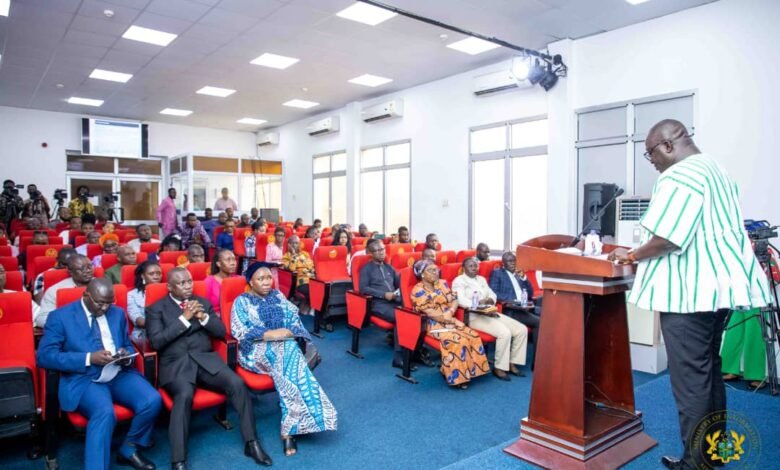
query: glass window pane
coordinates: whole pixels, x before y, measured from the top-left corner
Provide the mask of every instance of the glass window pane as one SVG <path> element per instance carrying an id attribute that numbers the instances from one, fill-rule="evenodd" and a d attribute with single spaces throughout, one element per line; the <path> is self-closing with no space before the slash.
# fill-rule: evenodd
<path id="1" fill-rule="evenodd" d="M 532 121 L 514 124 L 511 127 L 511 148 L 521 148 L 548 145 L 548 121 L 545 119 Z"/>
<path id="2" fill-rule="evenodd" d="M 67 171 L 73 171 L 94 172 L 101 173 L 114 173 L 114 158 L 94 156 L 68 155 L 67 158 Z"/>
<path id="3" fill-rule="evenodd" d="M 388 190 L 386 196 L 386 210 L 387 228 L 389 232 L 393 232 L 400 226 L 409 226 L 410 222 L 410 168 L 402 168 L 400 169 L 390 170 L 386 171 L 386 178 Z"/>
<path id="4" fill-rule="evenodd" d="M 338 223 L 347 223 L 347 185 L 346 176 L 332 177 L 332 216 L 330 224 L 331 225 Z"/>
<path id="5" fill-rule="evenodd" d="M 152 159 L 140 159 L 118 158 L 118 170 L 120 174 L 138 174 L 160 176 L 162 173 L 160 160 Z"/>
<path id="6" fill-rule="evenodd" d="M 366 149 L 361 152 L 361 168 L 372 168 L 382 166 L 383 162 L 383 150 L 382 146 L 377 148 Z"/>
<path id="7" fill-rule="evenodd" d="M 282 179 L 269 177 L 261 184 L 264 189 L 262 193 L 265 198 L 266 202 L 264 206 L 266 208 L 276 208 L 282 211 Z"/>
<path id="8" fill-rule="evenodd" d="M 402 144 L 387 146 L 385 152 L 385 165 L 391 165 L 398 164 L 409 163 L 410 159 L 410 143 L 407 142 Z"/>
<path id="9" fill-rule="evenodd" d="M 205 208 L 214 208 L 207 200 L 208 184 L 207 179 L 203 178 L 195 178 L 193 181 L 193 210 L 205 210 Z M 177 198 L 178 201 L 183 200 L 183 194 L 187 194 L 183 190 Z M 215 218 L 220 211 L 218 211 L 214 215 Z"/>
<path id="10" fill-rule="evenodd" d="M 347 167 L 347 159 L 346 153 L 339 153 L 341 154 L 336 154 L 331 157 L 332 158 L 331 167 L 331 171 L 335 172 L 336 171 L 345 171 Z"/>
<path id="11" fill-rule="evenodd" d="M 169 173 L 171 174 L 175 174 L 180 172 L 180 165 L 181 159 L 174 159 L 169 161 Z"/>
<path id="12" fill-rule="evenodd" d="M 228 188 L 228 197 L 239 203 L 238 198 L 238 175 L 215 175 L 211 174 L 206 179 L 208 183 L 205 202 L 208 206 L 213 208 L 218 199 L 222 198 L 221 193 L 223 188 Z M 239 211 L 249 211 L 251 207 L 246 207 L 239 204 Z"/>
<path id="13" fill-rule="evenodd" d="M 281 178 L 277 176 L 251 176 L 245 175 L 242 179 L 242 192 L 240 208 L 244 211 L 254 208 L 262 209 L 269 208 L 281 209 Z"/>
<path id="14" fill-rule="evenodd" d="M 330 156 L 322 156 L 313 158 L 313 174 L 317 174 L 328 173 L 330 170 Z"/>
<path id="15" fill-rule="evenodd" d="M 155 212 L 158 205 L 159 193 L 159 182 L 120 181 L 120 187 L 121 197 L 120 201 L 124 211 L 124 220 L 149 221 L 155 220 Z"/>
<path id="16" fill-rule="evenodd" d="M 383 220 L 383 198 L 384 192 L 382 171 L 374 171 L 362 173 L 360 182 L 361 194 L 360 206 L 361 216 L 359 223 L 365 223 L 370 230 L 384 233 Z"/>
<path id="17" fill-rule="evenodd" d="M 626 135 L 627 109 L 627 104 L 616 108 L 607 109 L 578 114 L 578 141 L 601 139 Z"/>
<path id="18" fill-rule="evenodd" d="M 646 150 L 644 142 L 634 142 L 634 195 L 640 196 L 644 196 L 648 198 L 652 195 L 652 189 L 659 175 L 651 163 L 646 160 L 643 155 Z"/>
<path id="19" fill-rule="evenodd" d="M 329 207 L 329 178 L 321 178 L 313 180 L 313 210 L 312 219 L 321 219 L 324 226 L 330 226 Z"/>
<path id="20" fill-rule="evenodd" d="M 238 202 L 240 208 L 248 210 L 254 207 L 260 208 L 258 195 L 259 189 L 255 184 L 259 184 L 261 177 L 260 175 L 242 175 L 241 180 L 241 196 Z"/>
<path id="21" fill-rule="evenodd" d="M 470 151 L 472 154 L 497 151 L 505 150 L 507 148 L 506 127 L 507 126 L 501 125 L 499 126 L 473 131 L 471 133 Z"/>
<path id="22" fill-rule="evenodd" d="M 626 144 L 617 144 L 594 147 L 578 149 L 578 195 L 578 227 L 582 227 L 582 212 L 584 185 L 588 183 L 609 183 L 616 184 L 622 188 L 626 187 Z"/>
<path id="23" fill-rule="evenodd" d="M 69 194 L 72 197 L 77 194 L 76 190 L 79 186 L 84 185 L 88 187 L 93 197 L 88 198 L 88 201 L 92 203 L 95 208 L 96 214 L 100 211 L 100 207 L 103 205 L 104 197 L 111 195 L 113 188 L 113 180 L 83 179 L 71 178 L 71 185 Z"/>
<path id="24" fill-rule="evenodd" d="M 474 236 L 473 242 L 475 246 L 481 242 L 487 243 L 493 251 L 505 249 L 504 238 L 504 159 L 493 160 L 473 162 L 472 166 L 473 188 L 472 211 L 473 217 L 472 224 Z"/>
<path id="25" fill-rule="evenodd" d="M 511 251 L 515 250 L 516 246 L 530 239 L 547 233 L 547 155 L 512 158 L 512 200 L 511 204 L 512 236 Z"/>

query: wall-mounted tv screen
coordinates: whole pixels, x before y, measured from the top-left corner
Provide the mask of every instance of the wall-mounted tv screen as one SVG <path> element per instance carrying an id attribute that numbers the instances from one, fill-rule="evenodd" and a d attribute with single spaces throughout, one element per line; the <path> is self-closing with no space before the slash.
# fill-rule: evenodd
<path id="1" fill-rule="evenodd" d="M 148 126 L 139 122 L 123 121 L 117 121 L 104 119 L 82 118 L 82 153 L 86 154 L 125 157 L 148 157 Z"/>

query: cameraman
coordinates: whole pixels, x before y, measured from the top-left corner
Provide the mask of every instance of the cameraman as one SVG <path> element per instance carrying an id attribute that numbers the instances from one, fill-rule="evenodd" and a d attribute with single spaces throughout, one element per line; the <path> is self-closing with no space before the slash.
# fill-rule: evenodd
<path id="1" fill-rule="evenodd" d="M 71 212 L 71 215 L 80 217 L 86 214 L 94 214 L 95 212 L 94 208 L 91 202 L 87 199 L 92 196 L 87 185 L 82 185 L 77 188 L 76 196 L 70 201 L 68 206 Z"/>
<path id="2" fill-rule="evenodd" d="M 28 184 L 27 189 L 29 199 L 24 203 L 23 214 L 24 218 L 33 217 L 40 219 L 44 225 L 48 224 L 50 217 L 50 213 L 51 209 L 47 200 L 37 188 L 36 184 Z"/>
<path id="3" fill-rule="evenodd" d="M 24 207 L 24 203 L 22 199 L 18 194 L 14 181 L 9 179 L 3 182 L 3 190 L 0 196 L 0 220 L 6 225 L 8 232 L 12 231 L 11 221 L 19 218 Z"/>

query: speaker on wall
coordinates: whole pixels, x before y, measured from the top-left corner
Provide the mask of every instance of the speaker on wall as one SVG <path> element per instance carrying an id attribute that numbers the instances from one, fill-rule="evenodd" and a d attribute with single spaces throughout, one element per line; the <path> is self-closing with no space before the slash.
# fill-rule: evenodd
<path id="1" fill-rule="evenodd" d="M 598 213 L 613 197 L 618 190 L 618 185 L 609 183 L 587 183 L 584 185 L 582 226 L 581 230 L 585 230 L 586 226 L 591 230 L 597 231 L 602 237 L 607 235 L 614 236 L 616 231 L 616 203 L 611 204 L 601 218 L 596 218 Z"/>

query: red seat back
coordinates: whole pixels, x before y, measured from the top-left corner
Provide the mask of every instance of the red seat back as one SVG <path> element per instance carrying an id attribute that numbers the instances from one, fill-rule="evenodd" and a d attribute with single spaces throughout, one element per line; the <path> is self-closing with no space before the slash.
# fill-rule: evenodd
<path id="1" fill-rule="evenodd" d="M 76 247 L 80 246 L 86 243 L 87 242 L 86 237 L 85 235 L 76 235 L 75 238 L 75 243 L 74 243 Z"/>
<path id="2" fill-rule="evenodd" d="M 101 267 L 106 271 L 118 263 L 117 254 L 103 254 L 101 258 Z M 140 264 L 148 259 L 148 253 L 141 252 L 136 254 L 136 264 Z"/>
<path id="3" fill-rule="evenodd" d="M 45 290 L 65 279 L 70 277 L 69 273 L 67 269 L 59 269 L 55 270 L 50 270 L 43 272 L 44 291 Z"/>
<path id="4" fill-rule="evenodd" d="M 388 263 L 397 254 L 409 253 L 413 252 L 413 248 L 411 244 L 390 243 L 385 246 L 386 254 L 385 259 Z"/>
<path id="5" fill-rule="evenodd" d="M 437 251 L 436 256 L 435 263 L 440 266 L 450 263 L 456 262 L 456 258 L 457 256 L 455 252 L 450 250 L 451 251 Z"/>
<path id="6" fill-rule="evenodd" d="M 102 249 L 100 245 L 98 244 L 87 244 L 87 250 L 86 248 L 87 257 L 91 260 L 95 258 L 97 256 L 102 254 Z"/>
<path id="7" fill-rule="evenodd" d="M 363 247 L 359 249 L 364 249 L 367 244 L 368 240 L 372 239 L 370 237 L 366 237 L 354 236 L 352 239 L 352 244 L 353 248 L 356 246 L 358 246 Z"/>
<path id="8" fill-rule="evenodd" d="M 371 261 L 371 255 L 360 255 L 352 258 L 351 264 L 352 274 L 353 288 L 355 292 L 359 292 L 360 278 L 360 272 L 365 265 Z"/>
<path id="9" fill-rule="evenodd" d="M 452 287 L 453 280 L 459 275 L 463 273 L 462 264 L 458 263 L 448 263 L 450 264 L 445 264 L 440 267 L 440 278 L 446 282 L 449 287 Z"/>
<path id="10" fill-rule="evenodd" d="M 12 256 L 13 252 L 11 246 L 7 245 L 3 245 L 1 246 L 0 247 L 0 256 Z M 7 239 L 3 238 L 2 240 L 6 241 L 7 243 Z"/>
<path id="11" fill-rule="evenodd" d="M 162 278 L 166 283 L 167 281 L 167 277 L 169 272 L 175 267 L 177 267 L 173 264 L 169 263 L 160 263 L 161 268 L 162 272 Z"/>
<path id="12" fill-rule="evenodd" d="M 168 295 L 168 287 L 166 283 L 161 283 L 159 284 L 151 284 L 146 286 L 145 293 L 145 306 L 150 306 Z M 206 286 L 204 281 L 195 281 L 193 284 L 193 295 L 206 298 L 207 293 Z"/>
<path id="13" fill-rule="evenodd" d="M 419 282 L 413 272 L 413 268 L 410 267 L 401 269 L 400 274 L 400 288 L 403 306 L 408 309 L 413 309 L 411 299 L 411 291 L 418 282 Z"/>
<path id="14" fill-rule="evenodd" d="M 20 292 L 24 290 L 23 285 L 23 277 L 21 271 L 6 271 L 6 283 L 5 288 L 9 290 L 18 291 Z"/>
<path id="15" fill-rule="evenodd" d="M 186 251 L 164 251 L 159 254 L 159 260 L 161 264 L 172 264 L 175 266 L 180 266 L 188 262 Z"/>
<path id="16" fill-rule="evenodd" d="M 237 228 L 234 230 L 233 243 L 233 249 L 235 256 L 246 257 L 246 252 L 245 243 L 246 239 L 250 237 L 253 233 L 251 228 Z"/>
<path id="17" fill-rule="evenodd" d="M 0 237 L 0 246 L 8 246 L 9 244 L 8 238 L 6 237 Z"/>
<path id="18" fill-rule="evenodd" d="M 54 230 L 59 233 L 65 230 L 70 226 L 69 222 L 60 222 L 55 225 L 55 229 Z"/>
<path id="19" fill-rule="evenodd" d="M 489 261 L 480 262 L 478 274 L 488 280 L 490 279 L 490 276 L 493 270 L 500 269 L 502 265 L 501 260 L 487 260 Z"/>
<path id="20" fill-rule="evenodd" d="M 26 253 L 26 249 L 31 246 L 36 246 L 32 244 L 33 237 L 21 237 L 19 245 L 19 253 Z M 39 246 L 62 245 L 62 238 L 55 236 L 53 237 L 48 237 L 47 245 L 37 245 Z"/>
<path id="21" fill-rule="evenodd" d="M 268 233 L 264 234 L 256 235 L 255 245 L 256 257 L 257 260 L 265 260 L 267 252 L 267 247 L 269 243 L 273 243 L 269 239 L 273 240 L 274 238 L 273 233 Z"/>
<path id="22" fill-rule="evenodd" d="M 460 250 L 457 254 L 455 261 L 456 262 L 460 263 L 464 260 L 468 258 L 475 257 L 476 255 L 476 250 Z"/>
<path id="23" fill-rule="evenodd" d="M 414 250 L 415 251 L 423 251 L 426 247 L 426 246 L 425 242 L 420 242 L 415 245 Z M 442 249 L 441 244 L 437 241 L 436 247 L 436 251 L 440 251 Z"/>
<path id="24" fill-rule="evenodd" d="M 54 267 L 57 261 L 56 257 L 42 256 L 37 256 L 33 261 L 33 267 L 35 274 L 35 276 L 29 276 L 32 283 L 37 275 L 45 271 Z"/>
<path id="25" fill-rule="evenodd" d="M 300 247 L 301 251 L 305 251 L 311 255 L 312 255 L 313 248 L 314 244 L 314 239 L 308 238 L 300 238 L 299 236 L 300 240 Z M 286 248 L 285 251 L 286 253 Z"/>
<path id="26" fill-rule="evenodd" d="M 26 230 L 21 230 L 16 234 L 20 237 L 31 237 L 37 232 L 46 232 L 48 236 L 53 237 L 58 236 L 58 232 L 52 229 L 44 229 L 34 230 L 24 229 Z"/>
<path id="27" fill-rule="evenodd" d="M 26 256 L 27 265 L 26 269 L 32 279 L 34 279 L 35 273 L 34 261 L 36 257 L 45 256 L 56 259 L 61 249 L 65 247 L 70 247 L 70 245 L 54 244 L 48 245 L 31 245 L 27 247 Z"/>
<path id="28" fill-rule="evenodd" d="M 56 294 L 56 307 L 60 308 L 64 306 L 77 301 L 82 298 L 86 287 L 74 287 L 68 288 L 59 289 Z"/>
<path id="29" fill-rule="evenodd" d="M 198 263 L 191 263 L 186 267 L 191 274 L 194 281 L 203 281 L 210 274 L 211 270 L 211 263 L 207 262 L 202 262 Z"/>
<path id="30" fill-rule="evenodd" d="M 140 250 L 141 252 L 150 253 L 157 253 L 161 245 L 160 243 L 146 242 L 140 244 Z"/>
<path id="31" fill-rule="evenodd" d="M 316 278 L 324 282 L 328 282 L 338 280 L 348 280 L 350 277 L 347 268 L 346 260 L 347 250 L 346 246 L 328 246 L 321 247 L 314 253 L 314 259 Z"/>
<path id="32" fill-rule="evenodd" d="M 214 228 L 213 232 L 213 236 L 212 243 L 215 243 L 217 238 L 219 234 L 223 233 L 225 227 L 222 225 L 218 225 Z"/>
<path id="33" fill-rule="evenodd" d="M 35 358 L 35 348 L 33 335 L 32 312 L 32 298 L 30 292 L 0 293 L 0 339 L 0 360 L 5 367 L 15 365 L 29 368 L 33 376 L 34 389 L 36 394 L 36 403 L 40 403 L 38 396 L 39 391 L 37 384 L 38 377 Z"/>
<path id="34" fill-rule="evenodd" d="M 223 279 L 220 289 L 220 306 L 221 318 L 227 332 L 227 337 L 232 337 L 231 330 L 231 312 L 234 301 L 240 295 L 248 290 L 248 285 L 244 277 L 238 276 Z"/>
<path id="35" fill-rule="evenodd" d="M 392 258 L 390 263 L 394 269 L 398 271 L 404 268 L 413 266 L 415 262 L 421 259 L 422 253 L 420 252 L 407 252 L 403 253 L 398 253 Z"/>
<path id="36" fill-rule="evenodd" d="M 320 238 L 320 241 L 319 246 L 331 246 L 333 243 L 333 237 L 324 237 L 324 236 Z"/>
<path id="37" fill-rule="evenodd" d="M 0 264 L 4 267 L 6 271 L 19 271 L 19 266 L 17 258 L 12 256 L 0 256 Z"/>

